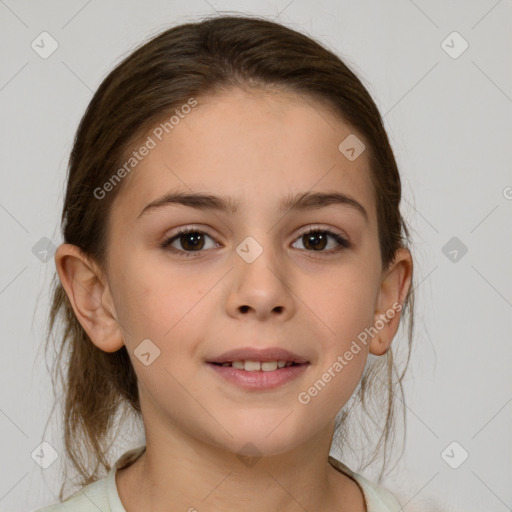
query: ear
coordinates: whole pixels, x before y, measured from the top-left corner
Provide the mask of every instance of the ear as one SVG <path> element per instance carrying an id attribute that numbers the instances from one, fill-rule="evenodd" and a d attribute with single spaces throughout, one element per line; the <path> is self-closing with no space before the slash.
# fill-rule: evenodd
<path id="1" fill-rule="evenodd" d="M 70 244 L 61 244 L 55 252 L 55 262 L 60 281 L 66 292 L 72 307 L 77 318 L 89 337 L 96 346 L 106 352 L 114 352 L 123 346 L 124 340 L 118 323 L 110 289 L 108 283 L 99 266 L 78 247 Z"/>
<path id="2" fill-rule="evenodd" d="M 412 279 L 413 264 L 410 251 L 404 248 L 400 248 L 397 252 L 395 258 L 389 267 L 383 274 L 376 302 L 376 308 L 374 318 L 373 328 L 379 332 L 371 339 L 369 351 L 375 355 L 382 355 L 387 352 L 398 329 L 399 323 L 404 302 L 410 287 Z"/>

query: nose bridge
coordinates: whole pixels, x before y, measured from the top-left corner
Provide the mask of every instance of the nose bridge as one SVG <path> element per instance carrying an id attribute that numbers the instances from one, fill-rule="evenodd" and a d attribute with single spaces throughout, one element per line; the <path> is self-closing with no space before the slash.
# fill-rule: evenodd
<path id="1" fill-rule="evenodd" d="M 232 314 L 237 314 L 237 312 L 251 310 L 260 318 L 270 314 L 274 311 L 291 313 L 293 302 L 288 284 L 286 282 L 286 270 L 282 264 L 282 257 L 272 241 L 273 230 L 266 232 L 262 230 L 247 236 L 236 246 L 234 256 L 234 271 L 232 277 L 235 281 L 231 289 L 228 304 Z"/>
<path id="2" fill-rule="evenodd" d="M 279 249 L 281 242 L 277 239 L 278 231 L 272 207 L 267 200 L 259 198 L 256 204 L 253 202 L 250 208 L 246 208 L 239 217 L 240 221 L 237 225 L 236 236 L 242 236 L 235 248 L 236 256 L 242 260 L 245 265 L 251 265 L 258 261 L 260 266 L 263 260 L 271 267 L 276 265 L 281 256 L 276 249 Z M 249 204 L 249 197 L 243 204 Z"/>
<path id="3" fill-rule="evenodd" d="M 236 246 L 236 255 L 237 259 L 236 264 L 238 277 L 253 280 L 252 286 L 264 288 L 270 285 L 275 285 L 274 281 L 279 281 L 275 274 L 279 272 L 279 262 L 281 258 L 272 242 L 272 232 L 266 233 L 262 231 L 247 236 Z"/>

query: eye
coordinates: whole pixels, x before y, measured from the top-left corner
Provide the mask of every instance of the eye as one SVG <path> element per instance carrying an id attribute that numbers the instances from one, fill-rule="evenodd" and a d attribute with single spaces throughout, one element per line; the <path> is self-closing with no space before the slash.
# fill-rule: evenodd
<path id="1" fill-rule="evenodd" d="M 202 230 L 190 226 L 181 229 L 174 235 L 161 243 L 161 247 L 176 253 L 184 257 L 195 257 L 200 255 L 205 246 L 205 236 L 214 242 L 211 249 L 219 246 L 208 233 Z M 322 229 L 318 227 L 312 227 L 303 231 L 299 236 L 297 240 L 305 240 L 304 246 L 307 252 L 321 252 L 329 254 L 351 247 L 351 244 L 339 233 L 326 229 Z M 335 241 L 335 247 L 328 250 L 324 250 L 328 245 L 329 237 Z M 175 243 L 180 245 L 181 249 L 174 246 Z"/>
<path id="2" fill-rule="evenodd" d="M 304 245 L 306 249 L 312 249 L 307 252 L 323 252 L 328 254 L 340 251 L 351 246 L 349 242 L 339 233 L 326 229 L 322 229 L 318 227 L 311 227 L 300 234 L 298 240 L 305 240 Z M 336 242 L 337 246 L 328 250 L 323 250 L 328 244 L 328 239 L 331 238 Z"/>
<path id="3" fill-rule="evenodd" d="M 189 257 L 195 257 L 194 252 L 199 254 L 205 245 L 204 239 L 204 235 L 213 240 L 206 232 L 192 227 L 187 227 L 178 231 L 176 234 L 162 242 L 161 247 L 174 252 L 179 253 L 180 256 Z M 176 241 L 184 250 L 177 249 L 171 245 Z M 214 243 L 214 247 L 218 246 L 218 244 Z"/>

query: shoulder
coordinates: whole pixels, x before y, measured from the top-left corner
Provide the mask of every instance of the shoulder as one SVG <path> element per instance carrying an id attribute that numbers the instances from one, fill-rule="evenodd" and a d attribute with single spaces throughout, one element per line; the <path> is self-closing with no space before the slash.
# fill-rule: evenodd
<path id="1" fill-rule="evenodd" d="M 145 446 L 140 446 L 124 453 L 116 462 L 106 476 L 80 489 L 73 494 L 61 503 L 49 506 L 39 509 L 33 512 L 125 512 L 119 497 L 116 486 L 115 477 L 117 469 L 122 468 L 130 464 L 140 456 L 145 449 Z"/>
<path id="2" fill-rule="evenodd" d="M 402 507 L 394 495 L 386 489 L 375 484 L 361 475 L 354 472 L 343 463 L 331 456 L 329 456 L 329 460 L 330 464 L 340 471 L 352 477 L 358 483 L 362 490 L 366 502 L 367 512 L 398 512 L 402 511 Z"/>
<path id="3" fill-rule="evenodd" d="M 33 512 L 87 512 L 110 511 L 108 500 L 106 480 L 107 482 L 107 476 L 80 489 L 61 503 L 49 506 L 39 509 Z"/>

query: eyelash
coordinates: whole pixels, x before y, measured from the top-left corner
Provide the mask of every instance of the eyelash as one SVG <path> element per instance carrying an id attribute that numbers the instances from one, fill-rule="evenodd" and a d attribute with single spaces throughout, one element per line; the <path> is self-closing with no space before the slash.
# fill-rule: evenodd
<path id="1" fill-rule="evenodd" d="M 193 227 L 192 225 L 181 229 L 171 237 L 163 241 L 160 245 L 160 247 L 166 250 L 177 254 L 182 257 L 198 257 L 206 250 L 190 251 L 185 251 L 171 247 L 171 243 L 182 235 L 190 233 L 195 233 L 209 236 L 213 241 L 213 237 L 204 231 Z M 339 245 L 339 247 L 325 251 L 309 251 L 305 248 L 304 251 L 313 253 L 316 252 L 330 255 L 351 247 L 351 244 L 339 233 L 327 229 L 323 229 L 316 227 L 310 227 L 310 228 L 301 232 L 297 237 L 295 241 L 306 235 L 313 233 L 323 233 L 333 238 Z"/>

